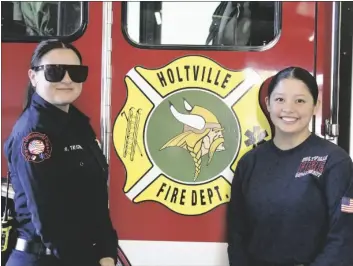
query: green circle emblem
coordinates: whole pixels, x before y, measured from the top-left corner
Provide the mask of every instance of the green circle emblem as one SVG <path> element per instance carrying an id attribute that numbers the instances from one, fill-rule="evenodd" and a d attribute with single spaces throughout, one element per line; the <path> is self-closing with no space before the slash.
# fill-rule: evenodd
<path id="1" fill-rule="evenodd" d="M 166 176 L 183 183 L 198 183 L 208 181 L 217 177 L 234 161 L 240 146 L 240 128 L 238 120 L 233 111 L 215 94 L 198 89 L 185 89 L 168 96 L 155 108 L 148 119 L 146 133 L 146 145 L 150 157 Z"/>

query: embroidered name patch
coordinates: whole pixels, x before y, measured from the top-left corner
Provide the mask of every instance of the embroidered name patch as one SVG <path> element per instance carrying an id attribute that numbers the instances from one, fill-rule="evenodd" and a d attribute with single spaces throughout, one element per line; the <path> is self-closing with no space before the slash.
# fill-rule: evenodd
<path id="1" fill-rule="evenodd" d="M 80 145 L 71 145 L 64 148 L 64 150 L 65 152 L 79 150 L 83 150 L 82 146 Z"/>
<path id="2" fill-rule="evenodd" d="M 304 157 L 302 160 L 295 176 L 297 178 L 310 174 L 315 175 L 313 176 L 320 177 L 324 171 L 324 167 L 326 163 L 328 157 L 327 155 L 325 156 L 312 156 Z"/>
<path id="3" fill-rule="evenodd" d="M 52 148 L 51 144 L 47 135 L 40 133 L 36 132 L 32 132 L 27 136 L 23 139 L 22 146 L 21 151 L 22 149 L 22 154 L 25 158 L 27 162 L 28 161 L 38 163 L 43 161 L 46 159 L 50 158 L 52 150 Z"/>
<path id="4" fill-rule="evenodd" d="M 343 197 L 341 201 L 341 211 L 347 213 L 353 213 L 353 200 L 352 198 L 344 197 Z"/>

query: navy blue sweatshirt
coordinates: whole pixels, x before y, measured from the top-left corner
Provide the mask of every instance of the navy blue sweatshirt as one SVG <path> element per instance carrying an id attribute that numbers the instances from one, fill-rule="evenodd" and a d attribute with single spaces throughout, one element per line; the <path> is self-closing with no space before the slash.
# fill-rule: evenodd
<path id="1" fill-rule="evenodd" d="M 351 158 L 338 146 L 311 134 L 303 143 L 292 149 L 283 151 L 277 148 L 271 140 L 250 151 L 242 157 L 238 164 L 232 184 L 230 201 L 227 212 L 228 254 L 231 266 L 251 266 L 253 261 L 283 264 L 306 264 L 312 266 L 353 266 L 353 215 L 352 211 L 353 195 L 353 166 Z"/>
<path id="2" fill-rule="evenodd" d="M 5 152 L 8 162 L 11 180 L 15 194 L 14 201 L 19 237 L 28 240 L 40 242 L 53 251 L 54 255 L 65 265 L 99 265 L 98 260 L 103 257 L 117 257 L 117 236 L 109 217 L 107 185 L 108 167 L 105 158 L 96 140 L 96 136 L 86 116 L 73 106 L 70 106 L 68 114 L 47 102 L 35 93 L 32 98 L 31 105 L 21 116 L 16 123 L 11 134 L 5 144 Z"/>

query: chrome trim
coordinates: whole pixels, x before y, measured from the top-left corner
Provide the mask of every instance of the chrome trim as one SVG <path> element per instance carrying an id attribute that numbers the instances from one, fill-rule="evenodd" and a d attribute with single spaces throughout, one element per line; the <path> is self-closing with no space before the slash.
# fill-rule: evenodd
<path id="1" fill-rule="evenodd" d="M 6 183 L 2 183 L 1 186 L 1 196 L 6 198 L 7 189 L 7 185 Z M 10 184 L 9 187 L 8 198 L 10 199 L 14 199 L 15 193 L 13 189 L 12 184 Z"/>
<path id="2" fill-rule="evenodd" d="M 111 127 L 111 95 L 112 73 L 111 61 L 112 43 L 112 31 L 113 15 L 112 2 L 103 2 L 103 21 L 102 42 L 102 66 L 101 97 L 101 135 L 102 149 L 105 156 L 109 165 L 110 157 L 110 149 Z"/>
<path id="3" fill-rule="evenodd" d="M 349 142 L 350 144 L 349 153 L 353 161 L 353 100 L 351 96 L 350 115 L 350 133 Z M 353 68 L 352 66 L 351 81 L 351 91 L 353 91 Z M 353 44 L 352 46 L 352 57 L 353 57 Z M 353 35 L 352 37 L 352 44 L 353 42 Z M 353 58 L 352 58 L 352 62 L 353 62 Z"/>
<path id="4" fill-rule="evenodd" d="M 326 134 L 333 142 L 337 143 L 337 138 L 339 134 L 338 114 L 339 110 L 339 97 L 340 85 L 339 81 L 340 75 L 340 60 L 341 24 L 341 2 L 337 1 L 333 2 L 332 15 L 332 26 L 331 49 L 331 54 L 330 85 L 330 118 L 326 120 Z"/>
<path id="5" fill-rule="evenodd" d="M 130 36 L 128 32 L 127 17 L 127 12 L 129 1 L 122 1 L 122 32 L 125 39 L 128 43 L 134 47 L 139 49 L 160 50 L 195 50 L 199 52 L 202 51 L 222 51 L 241 52 L 245 51 L 246 52 L 250 51 L 261 52 L 266 51 L 274 47 L 278 42 L 282 36 L 282 1 L 275 1 L 275 5 L 274 24 L 275 28 L 274 31 L 276 34 L 272 40 L 268 44 L 260 46 L 216 46 L 204 45 L 172 44 L 171 45 L 165 44 L 145 44 L 138 42 L 134 41 Z"/>

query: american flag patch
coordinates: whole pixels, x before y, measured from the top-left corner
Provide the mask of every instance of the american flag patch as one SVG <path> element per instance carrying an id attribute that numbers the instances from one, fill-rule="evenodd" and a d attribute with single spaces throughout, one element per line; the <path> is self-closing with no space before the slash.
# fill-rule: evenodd
<path id="1" fill-rule="evenodd" d="M 26 161 L 32 162 L 34 163 L 38 163 L 50 158 L 51 156 L 52 148 L 51 143 L 49 140 L 48 136 L 42 133 L 36 132 L 32 132 L 24 138 L 23 139 L 21 150 L 24 157 Z"/>
<path id="2" fill-rule="evenodd" d="M 33 140 L 29 143 L 28 148 L 29 152 L 32 154 L 36 155 L 40 154 L 45 150 L 45 146 L 43 142 L 40 140 Z"/>
<path id="3" fill-rule="evenodd" d="M 353 213 L 353 200 L 352 198 L 344 197 L 343 196 L 341 203 L 341 211 L 347 213 Z"/>

